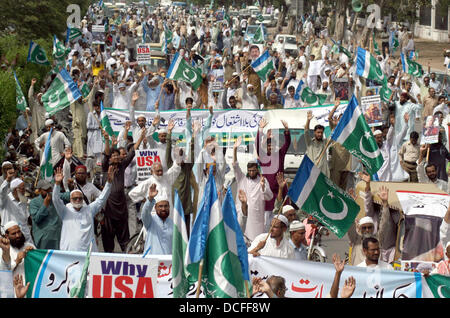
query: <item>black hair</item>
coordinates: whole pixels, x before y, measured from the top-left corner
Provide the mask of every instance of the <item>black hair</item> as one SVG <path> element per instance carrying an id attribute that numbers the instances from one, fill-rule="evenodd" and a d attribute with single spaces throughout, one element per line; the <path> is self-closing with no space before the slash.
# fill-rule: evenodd
<path id="1" fill-rule="evenodd" d="M 369 242 L 372 243 L 377 243 L 379 242 L 377 238 L 370 236 L 371 237 L 367 237 L 363 239 L 362 245 L 363 249 L 368 249 L 368 246 Z"/>
<path id="2" fill-rule="evenodd" d="M 319 129 L 324 130 L 325 128 L 325 127 L 319 124 L 314 127 L 314 131 L 318 130 Z"/>
<path id="3" fill-rule="evenodd" d="M 419 137 L 419 136 L 418 132 L 414 131 L 413 130 L 410 134 L 410 138 L 414 139 L 418 139 Z"/>

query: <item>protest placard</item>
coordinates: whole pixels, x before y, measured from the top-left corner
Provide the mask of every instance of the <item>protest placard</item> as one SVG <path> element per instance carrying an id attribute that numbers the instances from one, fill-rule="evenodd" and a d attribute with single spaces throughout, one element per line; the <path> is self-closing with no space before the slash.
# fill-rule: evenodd
<path id="1" fill-rule="evenodd" d="M 103 25 L 94 25 L 93 24 L 92 29 L 93 44 L 105 44 L 105 26 Z"/>
<path id="2" fill-rule="evenodd" d="M 143 150 L 137 150 L 135 155 L 136 159 L 137 183 L 138 183 L 147 179 L 151 176 L 151 169 L 152 165 L 156 162 L 160 162 L 165 159 L 160 157 L 159 151 L 156 149 L 147 149 Z"/>
<path id="3" fill-rule="evenodd" d="M 151 62 L 150 43 L 140 43 L 136 45 L 137 59 L 138 65 L 147 65 L 151 64 Z"/>
<path id="4" fill-rule="evenodd" d="M 428 144 L 438 143 L 439 139 L 439 116 L 435 115 L 436 116 L 427 116 L 427 117 L 424 123 L 422 134 L 422 138 L 421 143 Z"/>
<path id="5" fill-rule="evenodd" d="M 367 123 L 370 127 L 375 126 L 381 126 L 382 124 L 382 115 L 381 102 L 380 95 L 375 95 L 371 96 L 367 96 L 361 97 L 361 107 L 363 111 L 363 113 Z"/>
<path id="6" fill-rule="evenodd" d="M 333 85 L 336 99 L 338 98 L 341 100 L 349 100 L 349 88 L 348 79 L 346 78 L 337 78 L 333 81 Z"/>
<path id="7" fill-rule="evenodd" d="M 88 294 L 90 298 L 155 298 L 157 295 L 158 260 L 154 258 L 123 258 L 106 254 L 102 255 L 91 255 L 88 272 L 89 272 L 90 281 Z"/>

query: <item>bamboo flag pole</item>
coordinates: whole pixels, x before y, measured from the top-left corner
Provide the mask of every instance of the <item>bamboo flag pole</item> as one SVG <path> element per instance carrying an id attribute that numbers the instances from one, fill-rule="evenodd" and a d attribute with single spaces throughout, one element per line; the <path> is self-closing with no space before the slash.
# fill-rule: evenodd
<path id="1" fill-rule="evenodd" d="M 227 84 L 231 83 L 233 80 L 241 76 L 243 72 L 244 73 L 250 66 L 251 68 L 251 64 L 249 64 L 246 68 L 239 73 L 239 75 L 235 76 L 231 79 L 228 81 L 227 80 Z"/>
<path id="2" fill-rule="evenodd" d="M 203 267 L 203 258 L 200 262 L 199 267 L 198 280 L 198 284 L 196 292 L 196 298 L 199 298 L 200 293 L 201 283 Z"/>
<path id="3" fill-rule="evenodd" d="M 322 158 L 324 155 L 326 151 L 326 150 L 331 142 L 332 140 L 333 139 L 329 138 L 326 145 L 325 146 L 322 151 L 319 157 L 317 162 L 316 163 L 316 164 L 318 167 L 320 163 L 322 159 Z"/>

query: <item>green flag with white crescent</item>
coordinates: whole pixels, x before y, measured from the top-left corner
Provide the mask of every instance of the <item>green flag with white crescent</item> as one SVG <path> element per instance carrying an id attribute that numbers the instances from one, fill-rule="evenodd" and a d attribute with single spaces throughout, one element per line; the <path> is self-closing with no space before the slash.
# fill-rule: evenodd
<path id="1" fill-rule="evenodd" d="M 101 111 L 100 115 L 101 119 L 101 125 L 102 129 L 106 131 L 109 136 L 112 137 L 114 136 L 114 133 L 110 123 L 109 118 L 105 110 L 104 111 L 103 101 L 101 101 L 100 104 Z"/>
<path id="2" fill-rule="evenodd" d="M 450 276 L 447 276 L 438 274 L 434 274 L 425 277 L 424 281 L 425 281 L 423 288 L 423 298 L 450 298 Z"/>
<path id="3" fill-rule="evenodd" d="M 164 24 L 164 34 L 167 45 L 168 43 L 169 45 L 172 41 L 173 37 L 173 32 L 168 28 L 166 24 Z"/>
<path id="4" fill-rule="evenodd" d="M 83 82 L 82 86 L 81 86 L 80 90 L 82 94 L 83 98 L 85 98 L 89 95 L 90 91 L 90 89 L 86 82 Z"/>
<path id="5" fill-rule="evenodd" d="M 375 37 L 375 32 L 373 32 L 373 39 L 374 53 L 377 55 L 382 55 L 381 51 L 380 51 L 377 43 Z"/>
<path id="6" fill-rule="evenodd" d="M 92 242 L 91 242 L 87 253 L 86 256 L 81 275 L 80 279 L 76 285 L 70 289 L 70 293 L 69 294 L 71 298 L 85 298 L 86 286 L 87 282 L 88 270 L 90 261 L 90 257 L 92 249 Z"/>
<path id="7" fill-rule="evenodd" d="M 306 88 L 303 88 L 300 94 L 302 101 L 310 105 L 323 105 L 327 99 L 327 95 L 323 94 L 316 94 L 308 87 L 304 87 Z"/>
<path id="8" fill-rule="evenodd" d="M 77 39 L 77 38 L 82 36 L 82 32 L 80 29 L 71 27 L 69 27 L 67 28 L 66 37 L 66 42 L 69 42 L 73 40 Z"/>
<path id="9" fill-rule="evenodd" d="M 323 224 L 340 238 L 342 238 L 353 224 L 355 219 L 359 212 L 360 208 L 358 204 L 343 190 L 334 184 L 330 179 L 326 177 L 307 155 L 305 155 L 288 192 L 289 198 L 302 210 L 315 217 Z"/>
<path id="10" fill-rule="evenodd" d="M 256 44 L 260 44 L 264 43 L 265 37 L 262 22 L 256 31 L 253 38 L 252 39 L 252 43 Z"/>
<path id="11" fill-rule="evenodd" d="M 28 107 L 27 102 L 23 93 L 19 82 L 16 75 L 15 70 L 13 73 L 14 75 L 16 87 L 16 108 L 21 111 L 23 111 Z"/>
<path id="12" fill-rule="evenodd" d="M 174 200 L 173 232 L 172 249 L 172 273 L 173 295 L 174 298 L 185 298 L 189 288 L 189 284 L 185 270 L 184 261 L 188 240 L 187 230 L 185 220 L 183 207 L 177 192 L 175 189 Z"/>
<path id="13" fill-rule="evenodd" d="M 422 66 L 418 63 L 410 59 L 402 53 L 401 54 L 401 59 L 403 70 L 406 73 L 411 75 L 415 77 L 422 77 L 424 73 L 423 70 Z"/>
<path id="14" fill-rule="evenodd" d="M 54 35 L 53 45 L 53 49 L 52 56 L 53 56 L 55 60 L 64 60 L 66 56 L 70 53 L 71 49 L 70 47 L 65 47 L 63 43 L 57 39 L 56 35 Z"/>
<path id="15" fill-rule="evenodd" d="M 383 164 L 384 161 L 383 156 L 369 126 L 366 121 L 358 104 L 357 98 L 353 95 L 349 103 L 337 125 L 330 137 L 333 140 L 339 143 L 363 163 L 367 170 L 371 175 L 376 174 Z"/>
<path id="16" fill-rule="evenodd" d="M 275 64 L 272 57 L 270 55 L 268 50 L 267 50 L 256 59 L 252 62 L 251 66 L 258 75 L 263 82 L 265 82 L 272 71 L 275 70 Z"/>
<path id="17" fill-rule="evenodd" d="M 180 80 L 191 84 L 193 89 L 196 90 L 199 88 L 203 80 L 202 75 L 202 71 L 198 68 L 192 66 L 177 52 L 174 57 L 172 62 L 170 66 L 166 78 L 174 80 Z"/>
<path id="18" fill-rule="evenodd" d="M 36 64 L 50 66 L 50 63 L 43 48 L 41 47 L 36 43 L 30 40 L 30 44 L 28 53 L 27 62 L 31 62 Z"/>

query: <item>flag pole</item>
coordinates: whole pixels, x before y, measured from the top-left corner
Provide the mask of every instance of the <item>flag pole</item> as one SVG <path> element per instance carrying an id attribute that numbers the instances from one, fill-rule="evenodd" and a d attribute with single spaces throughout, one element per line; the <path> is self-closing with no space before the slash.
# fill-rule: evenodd
<path id="1" fill-rule="evenodd" d="M 251 68 L 251 63 L 238 74 L 240 75 L 235 76 L 226 83 L 227 84 L 231 83 L 233 80 L 241 76 L 243 72 L 244 73 L 250 66 Z"/>
<path id="2" fill-rule="evenodd" d="M 331 140 L 333 139 L 329 138 L 326 145 L 325 146 L 320 155 L 317 162 L 316 163 L 316 164 L 318 167 L 320 163 L 324 154 L 325 154 L 326 150 L 331 142 Z"/>
<path id="3" fill-rule="evenodd" d="M 249 291 L 248 281 L 246 280 L 244 281 L 245 285 L 247 294 L 247 298 L 251 298 L 250 289 Z"/>
<path id="4" fill-rule="evenodd" d="M 196 298 L 199 298 L 201 285 L 201 281 L 203 268 L 203 264 L 204 260 L 202 259 L 200 262 L 199 267 L 198 280 L 198 284 L 196 294 Z"/>

